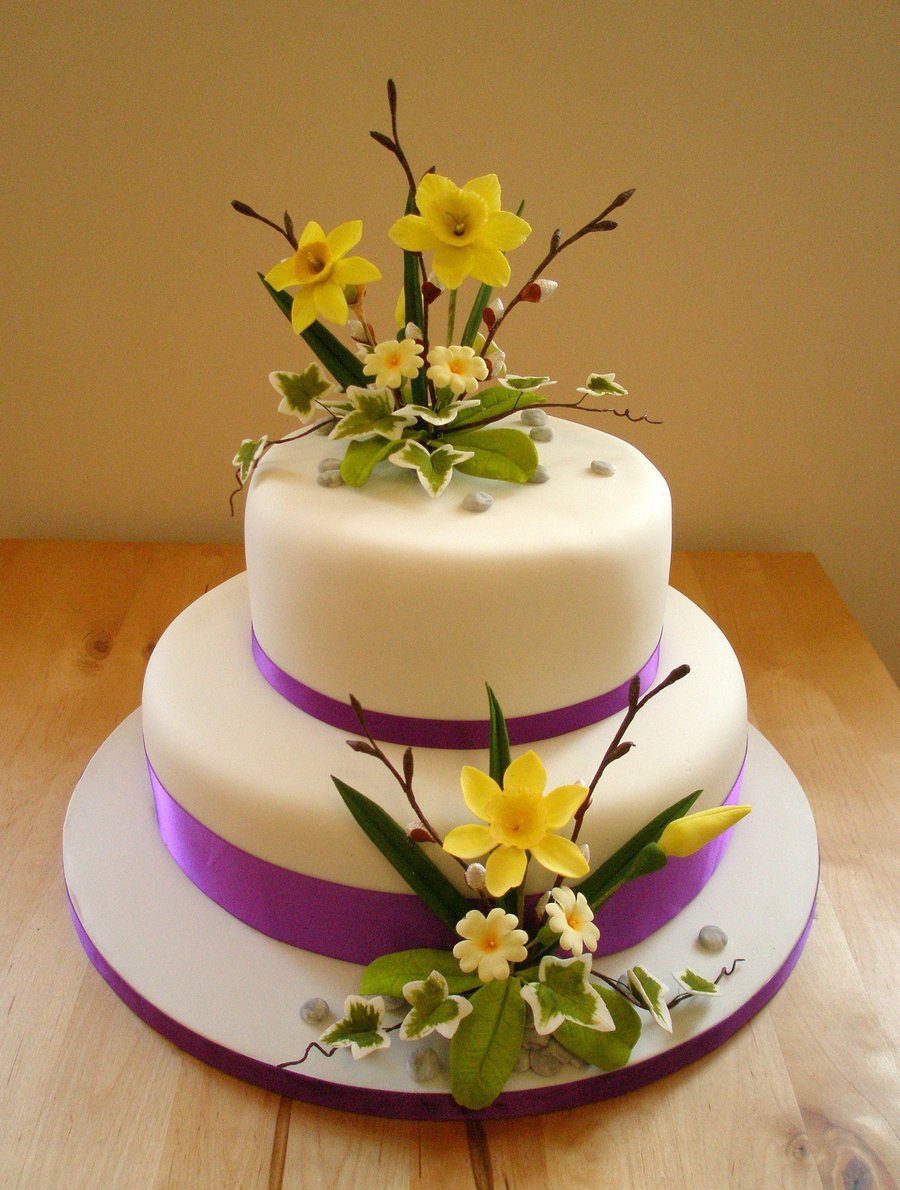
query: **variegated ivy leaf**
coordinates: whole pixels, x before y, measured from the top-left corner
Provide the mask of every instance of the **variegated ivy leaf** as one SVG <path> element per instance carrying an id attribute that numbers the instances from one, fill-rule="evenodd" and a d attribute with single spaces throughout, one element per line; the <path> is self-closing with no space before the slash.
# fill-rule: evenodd
<path id="1" fill-rule="evenodd" d="M 348 439 L 362 440 L 378 436 L 393 441 L 399 441 L 413 416 L 409 412 L 410 406 L 395 407 L 395 396 L 389 388 L 361 388 L 351 385 L 346 392 L 350 409 L 340 419 L 329 436 L 333 439 Z"/>
<path id="2" fill-rule="evenodd" d="M 354 1059 L 360 1059 L 380 1049 L 388 1049 L 391 1041 L 382 1024 L 385 1003 L 380 996 L 369 999 L 351 994 L 345 1001 L 344 1017 L 334 1023 L 319 1039 L 321 1043 L 338 1048 L 349 1047 Z"/>
<path id="3" fill-rule="evenodd" d="M 405 1040 L 415 1040 L 423 1038 L 436 1031 L 448 1040 L 453 1037 L 461 1021 L 473 1011 L 471 1003 L 462 996 L 450 995 L 447 980 L 436 969 L 424 980 L 407 982 L 403 988 L 403 997 L 412 1005 L 412 1009 L 405 1018 L 400 1029 L 400 1037 Z"/>
<path id="4" fill-rule="evenodd" d="M 438 426 L 446 425 L 456 420 L 461 410 L 478 406 L 482 403 L 477 397 L 465 400 L 438 402 L 434 408 L 411 404 L 405 407 L 404 412 L 412 412 L 419 419 L 431 425 Z"/>
<path id="5" fill-rule="evenodd" d="M 272 385 L 282 396 L 282 400 L 278 407 L 279 412 L 296 416 L 303 422 L 310 421 L 322 411 L 318 401 L 332 390 L 333 386 L 326 380 L 318 364 L 312 363 L 301 373 L 274 371 L 269 374 L 269 380 Z"/>
<path id="6" fill-rule="evenodd" d="M 707 996 L 714 996 L 720 994 L 719 986 L 715 983 L 708 980 L 689 968 L 685 968 L 679 973 L 674 973 L 674 977 L 681 987 L 693 994 Z"/>
<path id="7" fill-rule="evenodd" d="M 546 376 L 522 376 L 507 374 L 498 378 L 498 383 L 505 387 L 524 392 L 529 391 L 535 391 L 543 387 L 557 383 Z"/>
<path id="8" fill-rule="evenodd" d="M 241 484 L 245 484 L 266 447 L 268 443 L 268 437 L 264 435 L 258 439 L 244 439 L 232 461 L 233 466 L 237 467 Z"/>
<path id="9" fill-rule="evenodd" d="M 672 1033 L 672 1025 L 670 1013 L 665 998 L 669 988 L 657 980 L 644 968 L 640 966 L 636 966 L 628 971 L 627 976 L 628 982 L 635 995 L 645 1004 L 654 1020 L 667 1032 Z"/>
<path id="10" fill-rule="evenodd" d="M 531 1006 L 536 1031 L 543 1036 L 552 1033 L 567 1020 L 589 1029 L 608 1032 L 615 1029 L 615 1024 L 603 999 L 589 981 L 591 957 L 584 955 L 563 960 L 549 955 L 543 958 L 538 969 L 538 981 L 525 984 L 522 989 L 522 998 Z"/>
<path id="11" fill-rule="evenodd" d="M 452 476 L 453 468 L 473 457 L 471 452 L 458 450 L 447 444 L 442 445 L 430 452 L 416 440 L 408 440 L 403 447 L 390 455 L 390 461 L 399 466 L 415 470 L 422 485 L 429 494 L 435 497 L 439 496 L 447 486 Z"/>
<path id="12" fill-rule="evenodd" d="M 575 390 L 586 395 L 604 395 L 627 396 L 627 390 L 615 382 L 615 373 L 605 374 L 592 373 L 587 379 L 586 386 Z"/>

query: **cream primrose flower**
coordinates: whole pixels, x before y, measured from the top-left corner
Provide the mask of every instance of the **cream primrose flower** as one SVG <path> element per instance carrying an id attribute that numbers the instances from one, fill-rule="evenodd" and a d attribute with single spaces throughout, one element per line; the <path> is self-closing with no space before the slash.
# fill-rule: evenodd
<path id="1" fill-rule="evenodd" d="M 546 770 L 534 751 L 528 751 L 508 765 L 501 788 L 489 775 L 471 766 L 464 766 L 461 775 L 462 792 L 467 807 L 487 825 L 467 824 L 452 829 L 444 839 L 443 848 L 458 858 L 471 861 L 490 852 L 486 865 L 486 887 L 491 896 L 501 896 L 524 880 L 528 851 L 543 866 L 560 875 L 575 878 L 584 877 L 590 869 L 577 844 L 554 833 L 568 822 L 588 795 L 588 789 L 582 784 L 561 786 L 544 796 Z"/>
<path id="2" fill-rule="evenodd" d="M 469 275 L 491 287 L 503 287 L 509 282 L 510 268 L 504 253 L 520 245 L 531 232 L 530 225 L 513 213 L 501 210 L 501 188 L 496 173 L 469 180 L 461 189 L 446 177 L 431 172 L 423 178 L 416 191 L 416 206 L 421 214 L 409 214 L 398 220 L 389 231 L 390 238 L 402 248 L 414 252 L 434 251 L 432 268 L 440 282 L 450 289 L 457 289 Z"/>
<path id="3" fill-rule="evenodd" d="M 428 369 L 426 375 L 433 380 L 437 388 L 449 387 L 453 395 L 472 394 L 477 390 L 479 382 L 487 378 L 488 368 L 485 362 L 471 347 L 461 346 L 435 346 L 428 352 L 427 361 L 431 365 Z"/>
<path id="4" fill-rule="evenodd" d="M 471 910 L 457 924 L 456 928 L 462 939 L 453 947 L 453 955 L 459 962 L 461 971 L 467 974 L 477 969 L 478 977 L 483 983 L 508 978 L 511 964 L 523 961 L 527 958 L 526 944 L 528 940 L 527 931 L 518 928 L 518 919 L 514 914 L 505 912 L 501 907 L 495 907 L 486 916 L 477 910 Z"/>
<path id="5" fill-rule="evenodd" d="M 337 324 L 346 324 L 349 314 L 348 306 L 343 287 L 361 285 L 380 279 L 381 274 L 375 265 L 359 256 L 346 257 L 346 253 L 360 241 L 362 234 L 362 221 L 354 220 L 341 224 L 326 236 L 321 226 L 312 220 L 307 224 L 294 255 L 281 261 L 264 276 L 266 281 L 276 292 L 299 285 L 293 297 L 291 318 L 294 331 L 300 334 L 321 316 Z"/>
<path id="6" fill-rule="evenodd" d="M 410 338 L 398 340 L 386 340 L 376 345 L 374 349 L 366 354 L 363 371 L 366 375 L 375 377 L 375 387 L 401 388 L 404 379 L 414 379 L 425 362 L 420 357 L 424 349 L 422 344 Z"/>
<path id="7" fill-rule="evenodd" d="M 594 921 L 593 913 L 584 895 L 566 887 L 559 887 L 551 890 L 552 902 L 547 904 L 546 910 L 548 925 L 560 935 L 560 946 L 569 951 L 575 956 L 581 956 L 584 949 L 594 952 L 598 943 L 600 932 Z"/>

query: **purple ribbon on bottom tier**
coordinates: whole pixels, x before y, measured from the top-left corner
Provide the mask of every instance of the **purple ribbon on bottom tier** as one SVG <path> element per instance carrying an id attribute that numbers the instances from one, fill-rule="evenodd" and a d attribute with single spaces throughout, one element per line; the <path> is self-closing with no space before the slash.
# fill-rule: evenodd
<path id="1" fill-rule="evenodd" d="M 383 954 L 420 947 L 451 948 L 458 939 L 415 895 L 358 888 L 302 874 L 268 862 L 231 844 L 190 815 L 164 787 L 147 759 L 161 839 L 179 867 L 202 892 L 236 918 L 264 934 L 291 945 L 330 957 L 364 965 Z M 601 932 L 597 957 L 633 947 L 677 915 L 704 887 L 724 855 L 731 832 L 727 831 L 690 857 L 670 858 L 666 866 L 621 887 L 594 917 Z M 745 770 L 743 764 L 723 804 L 737 804 Z M 344 924 L 341 930 L 334 929 L 335 921 Z"/>

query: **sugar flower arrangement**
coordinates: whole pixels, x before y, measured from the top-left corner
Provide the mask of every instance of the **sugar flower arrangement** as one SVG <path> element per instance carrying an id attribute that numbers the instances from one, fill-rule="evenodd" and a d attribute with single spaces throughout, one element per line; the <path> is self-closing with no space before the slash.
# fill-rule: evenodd
<path id="1" fill-rule="evenodd" d="M 405 829 L 372 800 L 335 777 L 336 788 L 358 824 L 417 895 L 460 939 L 450 950 L 419 948 L 380 956 L 363 971 L 359 994 L 347 998 L 343 1015 L 310 1044 L 301 1058 L 280 1064 L 286 1068 L 303 1063 L 314 1049 L 329 1056 L 346 1047 L 359 1059 L 388 1048 L 395 1029 L 401 1040 L 419 1042 L 434 1034 L 447 1039 L 451 1094 L 461 1106 L 477 1111 L 492 1104 L 518 1066 L 527 1029 L 547 1043 L 552 1038 L 570 1063 L 610 1071 L 625 1065 L 643 1029 L 642 1014 L 671 1033 L 671 1007 L 691 996 L 717 996 L 725 968 L 712 980 L 687 967 L 674 975 L 680 991 L 667 1002 L 668 986 L 637 964 L 620 981 L 594 971 L 592 957 L 601 936 L 594 915 L 625 883 L 666 866 L 670 857 L 691 855 L 739 821 L 751 807 L 723 805 L 690 814 L 699 790 L 667 808 L 592 872 L 587 849 L 577 841 L 595 789 L 606 768 L 632 748 L 625 735 L 643 705 L 690 672 L 683 665 L 642 696 L 637 678 L 631 685 L 626 713 L 590 784 L 566 784 L 545 793 L 547 771 L 533 750 L 512 758 L 504 715 L 489 687 L 490 772 L 464 765 L 460 776 L 464 804 L 479 822 L 456 826 L 442 837 L 423 812 L 414 788 L 414 757 L 407 747 L 399 769 L 369 733 L 360 703 L 352 701 L 366 738 L 348 741 L 353 749 L 379 759 L 402 788 L 416 819 Z M 472 897 L 464 895 L 430 856 L 437 847 L 457 860 Z M 525 898 L 526 879 L 532 863 L 548 874 L 549 886 L 535 904 Z M 392 1000 L 404 1019 L 390 1027 L 384 1019 Z M 432 1074 L 440 1063 L 434 1050 L 419 1048 L 417 1059 L 432 1057 Z"/>
<path id="2" fill-rule="evenodd" d="M 397 88 L 388 82 L 392 134 L 370 133 L 399 160 L 407 181 L 406 213 L 389 228 L 389 238 L 403 253 L 403 290 L 396 307 L 396 334 L 379 340 L 363 309 L 366 287 L 382 277 L 376 264 L 351 252 L 362 239 L 362 221 L 350 220 L 328 232 L 310 219 L 298 237 L 287 211 L 280 225 L 235 200 L 233 208 L 274 228 L 288 241 L 293 253 L 269 269 L 260 279 L 317 359 L 300 372 L 272 371 L 269 380 L 282 398 L 278 411 L 297 417 L 304 426 L 289 439 L 320 430 L 347 445 L 338 474 L 345 485 L 364 485 L 377 465 L 386 461 L 414 472 L 429 495 L 441 495 L 456 470 L 469 475 L 524 484 L 535 477 L 539 459 L 533 439 L 519 428 L 492 425 L 516 410 L 548 403 L 540 390 L 553 383 L 549 377 L 511 374 L 496 337 L 513 308 L 522 303 L 538 303 L 553 293 L 557 285 L 543 273 L 561 252 L 590 233 L 614 230 L 616 223 L 607 217 L 634 193 L 623 191 L 594 218 L 566 238 L 554 231 L 546 254 L 505 306 L 494 291 L 508 286 L 511 272 L 506 254 L 522 245 L 532 230 L 521 214 L 502 209 L 500 182 L 494 173 L 475 178 L 461 186 L 431 170 L 417 181 L 397 135 Z M 585 408 L 592 397 L 607 400 L 628 395 L 612 373 L 592 373 L 569 408 Z M 239 486 L 243 486 L 272 442 L 264 436 L 243 441 L 233 461 Z M 464 324 L 458 328 L 457 303 L 461 285 L 470 277 L 479 284 Z M 349 348 L 324 325 L 325 321 L 347 327 L 353 343 Z M 436 329 L 441 305 L 446 305 L 445 334 Z M 593 408 L 637 420 L 648 420 L 614 408 Z"/>

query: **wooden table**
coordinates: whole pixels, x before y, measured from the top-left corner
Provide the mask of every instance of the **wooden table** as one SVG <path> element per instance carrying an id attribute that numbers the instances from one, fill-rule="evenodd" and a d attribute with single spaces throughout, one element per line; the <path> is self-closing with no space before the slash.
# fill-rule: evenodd
<path id="1" fill-rule="evenodd" d="M 144 666 L 155 641 L 180 608 L 243 567 L 239 547 L 11 541 L 0 545 L 0 757 L 0 1020 L 0 1185 L 31 1189 L 308 1187 L 468 1189 L 498 1187 L 711 1188 L 715 1187 L 896 1187 L 900 1164 L 896 1056 L 899 971 L 897 939 L 897 689 L 811 555 L 680 554 L 673 561 L 673 583 L 712 615 L 732 641 L 745 670 L 753 721 L 788 760 L 807 792 L 817 821 L 822 853 L 822 880 L 816 922 L 799 966 L 775 1000 L 727 1045 L 691 1067 L 624 1098 L 535 1119 L 434 1125 L 357 1117 L 286 1100 L 229 1078 L 178 1051 L 130 1013 L 87 962 L 69 922 L 61 870 L 60 835 L 67 802 L 85 764 L 113 727 L 139 703 Z"/>

